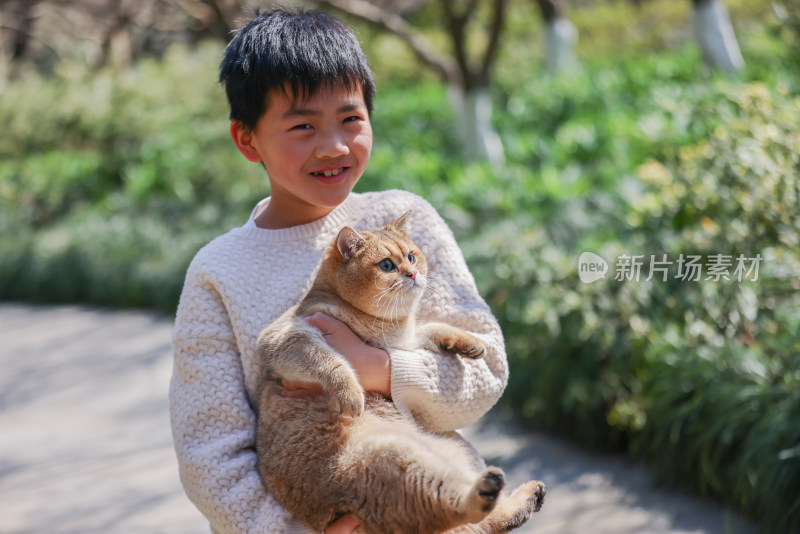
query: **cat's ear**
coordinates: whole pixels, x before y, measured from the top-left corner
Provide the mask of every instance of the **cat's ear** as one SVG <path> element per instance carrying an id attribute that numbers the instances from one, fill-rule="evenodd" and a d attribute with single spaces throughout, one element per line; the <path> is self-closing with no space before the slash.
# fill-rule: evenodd
<path id="1" fill-rule="evenodd" d="M 337 237 L 337 247 L 341 256 L 345 261 L 349 261 L 355 254 L 359 248 L 363 245 L 365 241 L 363 237 L 351 227 L 345 226 L 339 233 Z"/>
<path id="2" fill-rule="evenodd" d="M 399 218 L 389 224 L 389 226 L 394 226 L 403 233 L 408 234 L 410 230 L 410 215 L 412 214 L 412 210 L 409 211 L 400 216 Z"/>

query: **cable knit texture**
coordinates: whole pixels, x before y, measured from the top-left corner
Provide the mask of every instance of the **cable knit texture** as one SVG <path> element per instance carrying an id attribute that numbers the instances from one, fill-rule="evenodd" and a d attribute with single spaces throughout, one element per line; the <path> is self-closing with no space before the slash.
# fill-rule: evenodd
<path id="1" fill-rule="evenodd" d="M 310 286 L 323 252 L 345 224 L 363 230 L 376 229 L 412 209 L 410 234 L 425 254 L 429 267 L 429 286 L 420 305 L 419 320 L 439 320 L 462 328 L 483 339 L 487 349 L 484 359 L 472 360 L 432 352 L 390 350 L 393 401 L 429 430 L 450 431 L 473 423 L 497 402 L 507 382 L 507 363 L 501 332 L 486 303 L 482 300 L 450 229 L 427 201 L 410 193 L 395 190 L 376 193 L 354 194 L 324 218 L 305 225 L 279 230 L 258 229 L 252 220 L 205 245 L 190 264 L 180 301 L 173 337 L 174 369 L 170 389 L 171 422 L 182 482 L 189 497 L 209 520 L 213 531 L 220 534 L 310 532 L 265 492 L 256 470 L 255 435 L 255 389 L 257 381 L 257 337 L 260 331 L 301 298 Z"/>

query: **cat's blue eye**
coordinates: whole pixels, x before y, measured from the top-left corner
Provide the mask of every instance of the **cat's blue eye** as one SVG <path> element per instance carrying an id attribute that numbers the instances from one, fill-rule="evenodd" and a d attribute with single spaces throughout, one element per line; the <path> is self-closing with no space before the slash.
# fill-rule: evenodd
<path id="1" fill-rule="evenodd" d="M 391 272 L 395 267 L 394 263 L 389 259 L 388 258 L 383 260 L 379 263 L 379 267 L 382 271 L 387 272 Z"/>
<path id="2" fill-rule="evenodd" d="M 414 254 L 413 253 L 409 253 L 408 255 L 408 259 L 412 265 L 416 263 L 416 258 Z"/>

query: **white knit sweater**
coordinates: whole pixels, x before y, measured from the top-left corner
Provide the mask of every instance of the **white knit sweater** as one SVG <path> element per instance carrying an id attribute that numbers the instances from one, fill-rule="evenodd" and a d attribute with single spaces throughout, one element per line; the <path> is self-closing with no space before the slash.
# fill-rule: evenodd
<path id="1" fill-rule="evenodd" d="M 473 423 L 497 402 L 507 382 L 507 364 L 501 330 L 480 295 L 452 234 L 446 224 L 424 199 L 409 193 L 395 190 L 377 193 L 352 194 L 326 217 L 305 225 L 277 230 L 256 228 L 252 216 L 247 224 L 215 239 L 199 251 L 189 267 L 179 305 L 173 337 L 174 369 L 170 389 L 170 409 L 174 441 L 185 491 L 218 533 L 257 533 L 310 532 L 265 492 L 256 470 L 254 398 L 257 363 L 256 339 L 261 330 L 297 301 L 309 287 L 323 252 L 344 224 L 363 230 L 376 229 L 412 209 L 410 234 L 428 259 L 430 291 L 425 292 L 418 317 L 448 322 L 480 336 L 487 348 L 484 358 L 476 361 L 422 350 L 414 352 L 390 350 L 392 400 L 411 413 L 429 429 L 447 432 Z"/>

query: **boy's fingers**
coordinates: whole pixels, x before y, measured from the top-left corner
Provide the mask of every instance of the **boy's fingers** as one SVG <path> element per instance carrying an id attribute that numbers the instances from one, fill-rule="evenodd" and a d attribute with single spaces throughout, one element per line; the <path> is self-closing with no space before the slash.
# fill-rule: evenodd
<path id="1" fill-rule="evenodd" d="M 324 534 L 351 534 L 355 528 L 359 526 L 361 522 L 354 516 L 349 513 L 335 521 L 325 529 Z"/>
<path id="2" fill-rule="evenodd" d="M 320 330 L 325 334 L 329 334 L 339 325 L 340 321 L 322 312 L 318 312 L 304 319 L 312 326 Z"/>

